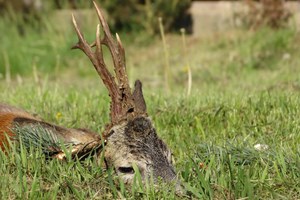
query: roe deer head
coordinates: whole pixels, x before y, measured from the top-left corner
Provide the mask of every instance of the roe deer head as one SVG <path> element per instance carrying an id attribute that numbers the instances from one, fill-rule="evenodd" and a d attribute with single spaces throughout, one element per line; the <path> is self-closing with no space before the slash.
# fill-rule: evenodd
<path id="1" fill-rule="evenodd" d="M 163 141 L 157 137 L 156 131 L 146 111 L 146 104 L 143 95 L 142 88 L 142 84 L 138 79 L 135 83 L 134 91 L 131 90 L 126 72 L 125 57 L 125 52 L 118 34 L 116 34 L 117 41 L 114 40 L 107 23 L 100 9 L 94 1 L 95 7 L 100 23 L 97 27 L 96 36 L 96 41 L 89 46 L 79 28 L 73 15 L 73 22 L 79 41 L 73 48 L 77 48 L 83 51 L 90 60 L 98 73 L 107 89 L 111 99 L 110 114 L 110 123 L 107 125 L 103 135 L 106 141 L 104 156 L 108 166 L 113 166 L 118 174 L 122 177 L 125 183 L 132 183 L 134 175 L 134 171 L 133 164 L 137 166 L 143 179 L 148 179 L 152 173 L 155 182 L 160 176 L 165 182 L 177 181 L 176 174 L 172 163 L 171 152 Z M 116 78 L 113 77 L 107 68 L 103 55 L 102 46 L 107 46 L 112 56 L 114 69 Z M 100 26 L 103 31 L 103 36 L 101 36 Z M 180 185 L 178 181 L 177 186 L 179 190 Z M 95 47 L 94 51 L 91 49 Z"/>

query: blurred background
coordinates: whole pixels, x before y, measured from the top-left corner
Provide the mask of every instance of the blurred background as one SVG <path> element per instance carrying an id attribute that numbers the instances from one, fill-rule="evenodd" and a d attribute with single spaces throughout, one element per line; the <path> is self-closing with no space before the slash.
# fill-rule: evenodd
<path id="1" fill-rule="evenodd" d="M 113 32 L 118 32 L 124 44 L 127 56 L 127 70 L 132 83 L 137 77 L 153 88 L 163 88 L 170 91 L 185 90 L 190 93 L 191 89 L 203 89 L 213 87 L 220 90 L 236 88 L 253 90 L 278 89 L 282 88 L 293 90 L 300 87 L 299 78 L 299 47 L 300 5 L 299 1 L 265 0 L 218 1 L 162 0 L 96 0 L 105 12 L 108 21 Z M 66 83 L 74 82 L 74 77 L 82 78 L 81 82 L 89 82 L 91 77 L 97 76 L 87 58 L 81 52 L 74 50 L 69 49 L 77 40 L 71 21 L 71 13 L 74 13 L 82 30 L 90 43 L 94 40 L 97 18 L 93 8 L 92 1 L 80 0 L 56 0 L 52 1 L 32 0 L 0 0 L 0 80 L 21 84 L 26 80 L 39 82 L 45 78 Z M 105 52 L 107 63 L 111 65 L 108 53 Z"/>

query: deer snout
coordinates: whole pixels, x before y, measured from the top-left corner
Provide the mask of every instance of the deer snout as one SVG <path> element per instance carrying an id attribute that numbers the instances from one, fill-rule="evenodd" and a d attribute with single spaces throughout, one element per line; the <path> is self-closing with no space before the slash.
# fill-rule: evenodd
<path id="1" fill-rule="evenodd" d="M 179 181 L 177 181 L 175 185 L 175 194 L 178 196 L 185 196 L 186 195 L 186 191 L 182 185 L 183 184 Z"/>

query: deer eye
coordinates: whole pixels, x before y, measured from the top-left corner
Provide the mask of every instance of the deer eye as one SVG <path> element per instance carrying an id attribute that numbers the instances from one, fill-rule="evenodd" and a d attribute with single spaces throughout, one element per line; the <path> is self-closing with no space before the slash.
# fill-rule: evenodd
<path id="1" fill-rule="evenodd" d="M 134 173 L 134 169 L 131 167 L 119 167 L 118 170 L 120 173 L 127 174 L 133 174 Z"/>

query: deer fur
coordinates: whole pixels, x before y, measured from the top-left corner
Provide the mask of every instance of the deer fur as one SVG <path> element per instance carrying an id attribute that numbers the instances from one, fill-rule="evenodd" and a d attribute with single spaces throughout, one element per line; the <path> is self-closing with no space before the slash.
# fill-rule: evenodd
<path id="1" fill-rule="evenodd" d="M 86 144 L 93 142 L 97 142 L 101 141 L 101 137 L 98 134 L 87 129 L 72 129 L 59 126 L 43 121 L 42 119 L 32 115 L 21 109 L 5 104 L 0 104 L 0 147 L 3 151 L 7 146 L 8 148 L 8 143 L 7 139 L 9 138 L 13 140 L 18 138 L 14 131 L 17 127 L 19 129 L 28 127 L 33 129 L 39 127 L 40 127 L 55 135 L 59 140 L 65 144 L 71 144 L 75 146 L 77 145 Z M 56 150 L 58 151 L 53 153 L 52 157 L 60 156 L 60 160 L 61 159 L 65 158 L 65 154 L 60 150 Z"/>

